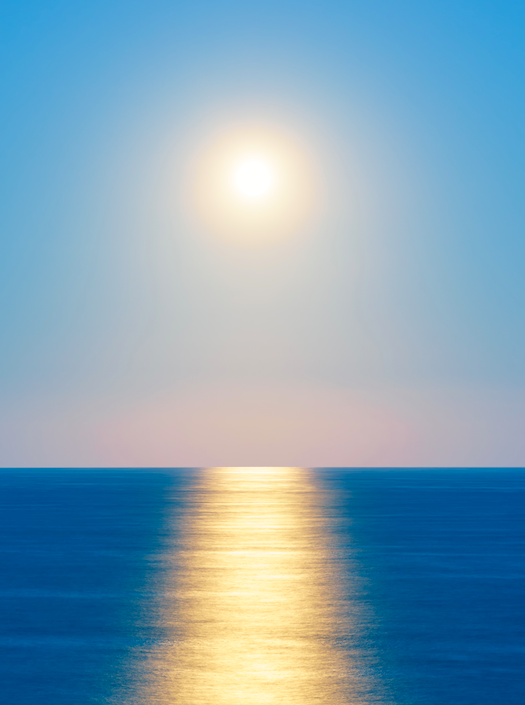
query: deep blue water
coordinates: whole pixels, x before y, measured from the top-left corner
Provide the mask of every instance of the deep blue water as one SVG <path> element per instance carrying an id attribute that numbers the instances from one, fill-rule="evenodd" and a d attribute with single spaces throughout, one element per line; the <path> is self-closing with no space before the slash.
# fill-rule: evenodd
<path id="1" fill-rule="evenodd" d="M 525 701 L 525 470 L 356 470 L 326 469 L 308 472 L 311 501 L 290 486 L 302 527 L 310 512 L 315 519 L 316 561 L 322 552 L 330 578 L 318 589 L 335 596 L 330 618 L 337 628 L 308 626 L 309 643 L 318 638 L 322 654 L 338 653 L 338 697 L 310 689 L 290 697 L 289 702 L 385 703 L 403 705 L 523 705 Z M 190 551 L 198 537 L 201 554 L 208 541 L 205 527 L 208 486 L 201 483 L 207 471 L 71 470 L 0 470 L 0 700 L 11 705 L 82 705 L 89 703 L 187 703 L 177 685 L 178 662 L 182 680 L 194 667 L 177 660 L 192 636 L 185 613 L 197 609 L 187 596 L 198 590 L 185 587 L 192 571 Z M 208 689 L 208 701 L 196 694 L 193 703 L 238 702 L 223 683 L 221 693 Z M 152 685 L 167 661 L 171 686 Z M 349 665 L 359 664 L 345 686 L 344 657 Z M 300 659 L 300 648 L 289 644 L 286 658 Z M 221 623 L 221 638 L 232 641 L 227 624 Z M 265 488 L 264 502 L 271 502 L 271 489 Z M 198 665 L 202 679 L 206 677 L 206 663 Z M 270 621 L 274 606 L 265 607 Z M 237 666 L 232 654 L 232 674 Z"/>

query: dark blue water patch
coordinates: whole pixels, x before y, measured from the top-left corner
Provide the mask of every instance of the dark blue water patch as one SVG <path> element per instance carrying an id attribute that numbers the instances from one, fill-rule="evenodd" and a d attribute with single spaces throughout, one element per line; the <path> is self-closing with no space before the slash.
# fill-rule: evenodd
<path id="1" fill-rule="evenodd" d="M 386 684 L 392 702 L 402 705 L 523 705 L 525 701 L 525 471 L 453 470 L 357 470 L 323 469 L 314 474 L 319 493 L 323 493 L 325 518 L 343 584 L 360 593 L 349 595 L 349 601 L 362 601 L 365 623 L 359 631 L 348 635 L 348 647 L 370 653 L 377 678 Z M 0 471 L 0 690 L 3 702 L 24 705 L 77 705 L 114 702 L 115 693 L 129 693 L 137 654 L 170 638 L 157 614 L 157 586 L 162 589 L 167 553 L 177 552 L 177 532 L 182 528 L 187 507 L 193 503 L 194 471 L 59 470 Z"/>
<path id="2" fill-rule="evenodd" d="M 166 538 L 166 513 L 169 509 L 170 538 L 176 530 L 177 503 L 183 506 L 190 477 L 187 472 L 95 471 L 46 471 L 0 471 L 0 679 L 4 702 L 45 705 L 104 703 L 113 691 L 125 683 L 130 655 L 148 641 L 163 638 L 153 610 L 156 560 Z"/>
<path id="3" fill-rule="evenodd" d="M 344 547 L 355 559 L 368 590 L 364 598 L 371 604 L 375 616 L 365 634 L 377 650 L 379 675 L 389 684 L 394 702 L 405 704 L 489 705 L 525 703 L 525 486 L 525 472 L 518 470 L 341 471 L 328 469 L 318 474 L 319 487 L 327 493 L 327 511 L 332 513 L 333 545 Z"/>

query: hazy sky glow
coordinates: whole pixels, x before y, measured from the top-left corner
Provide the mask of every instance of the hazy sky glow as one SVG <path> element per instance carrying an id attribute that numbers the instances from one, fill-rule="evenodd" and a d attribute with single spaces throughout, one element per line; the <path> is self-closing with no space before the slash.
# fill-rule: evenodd
<path id="1" fill-rule="evenodd" d="M 265 2 L 83 2 L 4 2 L 0 21 L 2 198 L 0 238 L 1 345 L 0 350 L 0 464 L 15 465 L 525 465 L 525 199 L 525 9 L 520 2 Z"/>

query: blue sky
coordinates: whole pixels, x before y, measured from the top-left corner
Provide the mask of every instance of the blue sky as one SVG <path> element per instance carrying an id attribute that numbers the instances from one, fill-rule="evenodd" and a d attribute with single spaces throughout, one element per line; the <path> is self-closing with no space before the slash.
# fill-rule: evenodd
<path id="1" fill-rule="evenodd" d="M 524 189 L 525 163 L 525 9 L 520 2 L 98 2 L 82 3 L 2 2 L 0 14 L 2 208 L 0 214 L 0 416 L 3 425 L 0 463 L 13 465 L 388 464 L 516 465 L 525 463 Z M 294 238 L 253 251 L 205 238 L 184 219 L 180 205 L 185 166 L 210 132 L 225 124 L 264 120 L 295 135 L 309 148 L 326 200 L 325 212 Z"/>

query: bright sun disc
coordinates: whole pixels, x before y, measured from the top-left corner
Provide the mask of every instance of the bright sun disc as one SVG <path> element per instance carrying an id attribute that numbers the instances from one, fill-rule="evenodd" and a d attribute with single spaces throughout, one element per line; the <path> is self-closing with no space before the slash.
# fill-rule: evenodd
<path id="1" fill-rule="evenodd" d="M 233 185 L 235 190 L 243 199 L 251 201 L 259 201 L 270 195 L 274 188 L 275 184 L 275 173 L 270 164 L 264 159 L 251 157 L 242 160 L 235 169 L 233 176 Z"/>
<path id="2" fill-rule="evenodd" d="M 238 128 L 219 133 L 204 144 L 197 154 L 189 179 L 188 203 L 196 222 L 210 232 L 240 243 L 261 243 L 294 234 L 312 217 L 316 197 L 312 164 L 304 147 L 298 144 L 294 136 L 261 127 L 250 127 L 244 129 Z"/>

